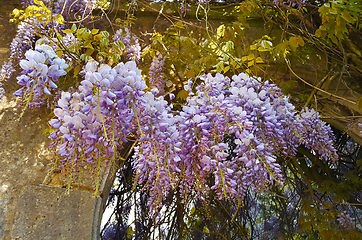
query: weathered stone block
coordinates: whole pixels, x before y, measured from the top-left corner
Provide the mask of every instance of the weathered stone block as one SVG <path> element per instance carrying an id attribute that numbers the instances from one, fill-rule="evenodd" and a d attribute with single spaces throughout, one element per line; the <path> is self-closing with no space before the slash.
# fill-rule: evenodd
<path id="1" fill-rule="evenodd" d="M 45 186 L 25 186 L 21 192 L 17 208 L 17 214 L 12 235 L 12 239 L 17 239 L 22 240 L 29 239 L 53 239 L 92 239 L 92 232 L 94 216 L 96 204 L 100 197 L 92 197 L 94 193 L 81 191 L 77 190 L 71 191 L 68 196 L 67 189 Z M 87 209 L 90 211 L 83 211 Z"/>

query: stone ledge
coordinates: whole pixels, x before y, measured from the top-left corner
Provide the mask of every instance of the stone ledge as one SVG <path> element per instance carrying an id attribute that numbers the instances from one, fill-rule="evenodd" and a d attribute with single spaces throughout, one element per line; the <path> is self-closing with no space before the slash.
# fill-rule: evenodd
<path id="1" fill-rule="evenodd" d="M 98 196 L 93 198 L 93 193 L 76 190 L 71 191 L 68 196 L 66 188 L 61 188 L 45 186 L 25 186 L 21 192 L 19 197 L 19 201 L 17 207 L 17 214 L 12 235 L 12 239 L 17 239 L 21 240 L 26 239 L 70 239 L 92 239 L 92 232 L 94 216 L 96 214 L 96 207 L 102 199 Z"/>

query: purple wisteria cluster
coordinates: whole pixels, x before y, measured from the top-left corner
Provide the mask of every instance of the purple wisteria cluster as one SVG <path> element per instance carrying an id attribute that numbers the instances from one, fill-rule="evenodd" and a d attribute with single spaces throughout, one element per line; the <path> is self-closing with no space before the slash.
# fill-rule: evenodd
<path id="1" fill-rule="evenodd" d="M 342 228 L 347 229 L 355 229 L 355 225 L 353 221 L 353 220 L 349 214 L 345 212 L 342 212 L 338 214 L 337 220 Z"/>
<path id="2" fill-rule="evenodd" d="M 165 81 L 164 78 L 163 80 L 164 74 L 162 71 L 165 63 L 165 57 L 163 57 L 161 53 L 157 52 L 156 56 L 152 59 L 149 76 L 149 80 L 150 82 L 151 88 L 157 88 L 159 92 L 160 95 L 163 95 L 165 91 Z"/>
<path id="3" fill-rule="evenodd" d="M 15 65 L 25 58 L 25 53 L 32 48 L 37 37 L 49 34 L 53 26 L 59 30 L 64 27 L 58 23 L 51 22 L 47 22 L 48 19 L 39 20 L 38 18 L 33 17 L 27 18 L 19 23 L 16 35 L 12 41 L 10 47 L 10 60 L 3 65 L 0 72 L 0 82 L 9 79 L 15 70 L 13 65 Z M 74 18 L 75 16 L 79 21 L 79 18 L 85 19 L 95 7 L 96 3 L 96 0 L 60 0 L 56 1 L 46 0 L 42 0 L 46 7 L 52 11 L 52 14 L 61 14 L 66 19 Z M 32 5 L 36 5 L 33 0 L 23 0 L 21 5 L 25 8 Z M 0 102 L 3 96 L 4 89 L 0 87 Z M 39 11 L 39 15 L 43 13 Z"/>
<path id="4" fill-rule="evenodd" d="M 10 61 L 4 63 L 0 72 L 0 104 L 2 101 L 2 99 L 5 93 L 5 91 L 3 87 L 1 82 L 4 81 L 8 80 L 12 74 L 15 70 L 12 65 L 12 62 Z"/>
<path id="5" fill-rule="evenodd" d="M 146 86 L 141 76 L 141 72 L 137 67 L 135 62 L 120 63 L 113 68 L 105 64 L 99 65 L 99 63 L 94 61 L 89 61 L 82 72 L 84 79 L 78 88 L 74 93 L 64 92 L 58 102 L 58 107 L 54 111 L 56 117 L 50 121 L 50 125 L 56 129 L 49 137 L 55 140 L 54 145 L 58 145 L 61 158 L 62 166 L 68 165 L 73 172 L 79 170 L 79 166 L 89 163 L 92 164 L 96 161 L 108 161 L 114 156 L 116 146 L 117 148 L 120 142 L 127 142 L 126 138 L 137 129 L 137 112 L 145 102 L 143 90 Z"/>
<path id="6" fill-rule="evenodd" d="M 155 97 L 159 93 L 155 88 L 152 91 L 145 94 L 145 100 L 144 104 L 140 105 L 139 117 L 139 128 L 138 132 L 139 140 L 139 144 L 135 148 L 134 160 L 133 164 L 137 175 L 136 180 L 139 184 L 144 184 L 144 189 L 148 189 L 150 193 L 150 203 L 151 212 L 157 212 L 163 199 L 171 189 L 175 188 L 180 180 L 182 165 L 180 154 L 182 144 L 179 130 L 177 126 L 178 122 L 178 118 L 171 114 L 171 108 L 165 100 L 163 96 Z M 173 99 L 174 95 L 170 94 L 170 98 Z"/>
<path id="7" fill-rule="evenodd" d="M 0 73 L 0 82 L 6 80 L 8 80 L 12 75 L 12 74 L 15 70 L 13 66 L 13 64 L 18 62 L 22 59 L 24 58 L 25 52 L 31 48 L 33 44 L 35 38 L 35 34 L 34 32 L 35 30 L 33 24 L 29 22 L 22 22 L 18 25 L 18 29 L 16 34 L 10 45 L 10 60 L 2 65 L 2 67 Z M 2 97 L 0 94 L 0 101 Z"/>
<path id="8" fill-rule="evenodd" d="M 140 60 L 141 52 L 141 48 L 137 37 L 131 33 L 129 29 L 126 27 L 127 28 L 117 30 L 113 39 L 114 42 L 119 41 L 123 42 L 126 48 L 128 60 L 137 62 Z"/>
<path id="9" fill-rule="evenodd" d="M 180 129 L 183 141 L 183 151 L 181 157 L 187 166 L 185 172 L 187 181 L 192 180 L 188 183 L 197 183 L 192 187 L 204 194 L 210 189 L 215 191 L 220 198 L 232 196 L 242 198 L 249 187 L 259 190 L 269 183 L 278 183 L 283 179 L 281 174 L 280 167 L 276 162 L 276 153 L 279 148 L 279 139 L 283 139 L 283 130 L 286 126 L 288 118 L 292 117 L 291 106 L 276 86 L 265 82 L 263 86 L 257 79 L 251 78 L 244 74 L 233 76 L 232 81 L 219 73 L 214 77 L 209 74 L 201 78 L 204 82 L 196 87 L 196 94 L 191 92 L 191 80 L 185 89 L 190 91 L 188 106 L 183 107 L 183 111 L 180 115 Z M 227 136 L 235 140 L 230 143 L 223 142 Z M 278 107 L 284 108 L 285 112 L 278 114 Z M 207 181 L 211 176 L 214 180 L 211 185 Z"/>
<path id="10" fill-rule="evenodd" d="M 51 8 L 53 13 L 57 14 L 61 14 L 65 19 L 75 19 L 79 20 L 90 19 L 90 15 L 92 11 L 95 7 L 97 3 L 97 0 L 59 0 L 54 2 L 54 6 Z"/>
<path id="11" fill-rule="evenodd" d="M 51 95 L 51 89 L 57 88 L 56 82 L 58 81 L 59 77 L 66 75 L 66 70 L 68 67 L 64 59 L 59 58 L 55 53 L 52 47 L 48 45 L 44 44 L 35 45 L 35 50 L 28 50 L 25 54 L 26 59 L 20 60 L 20 66 L 23 70 L 17 78 L 17 83 L 22 86 L 22 87 L 13 94 L 20 97 L 25 94 L 30 96 L 34 102 L 41 102 L 43 94 Z"/>
<path id="12" fill-rule="evenodd" d="M 233 76 L 232 80 L 220 74 L 214 77 L 210 74 L 201 77 L 202 83 L 193 91 L 193 82 L 189 81 L 185 88 L 189 93 L 187 103 L 178 114 L 172 116 L 165 102 L 159 109 L 156 115 L 150 117 L 148 122 L 141 122 L 142 129 L 140 142 L 135 152 L 134 165 L 137 176 L 137 180 L 150 190 L 150 206 L 157 212 L 161 202 L 169 190 L 177 188 L 186 196 L 195 190 L 201 199 L 206 199 L 210 192 L 214 192 L 221 198 L 228 198 L 241 199 L 249 189 L 260 191 L 264 189 L 270 184 L 281 184 L 283 177 L 281 173 L 280 166 L 276 161 L 277 156 L 294 156 L 299 145 L 303 144 L 308 148 L 317 152 L 327 161 L 336 157 L 335 150 L 332 144 L 329 127 L 319 120 L 319 116 L 312 110 L 307 109 L 297 114 L 289 100 L 276 85 L 242 74 Z M 322 146 L 317 141 L 325 142 Z M 299 123 L 306 120 L 305 125 Z M 147 101 L 152 103 L 153 98 Z"/>
<path id="13" fill-rule="evenodd" d="M 35 21 L 37 20 L 32 19 L 28 22 L 21 22 L 18 26 L 17 34 L 16 35 L 12 41 L 11 45 L 10 46 L 10 58 L 19 61 L 23 58 L 26 51 L 30 49 L 33 44 L 35 37 Z"/>
<path id="14" fill-rule="evenodd" d="M 293 127 L 295 130 L 289 135 L 290 139 L 289 143 L 293 143 L 295 148 L 300 145 L 303 145 L 307 148 L 313 150 L 320 155 L 320 157 L 326 160 L 337 161 L 338 157 L 336 150 L 333 146 L 333 143 L 335 139 L 331 129 L 329 125 L 322 121 L 318 112 L 313 109 L 306 108 L 302 110 L 300 114 L 298 114 L 293 122 Z M 294 148 L 295 151 L 297 150 Z"/>
<path id="15" fill-rule="evenodd" d="M 189 4 L 185 5 L 187 4 L 183 2 L 180 4 L 180 11 L 183 17 L 186 17 L 187 12 L 191 11 L 191 5 Z"/>

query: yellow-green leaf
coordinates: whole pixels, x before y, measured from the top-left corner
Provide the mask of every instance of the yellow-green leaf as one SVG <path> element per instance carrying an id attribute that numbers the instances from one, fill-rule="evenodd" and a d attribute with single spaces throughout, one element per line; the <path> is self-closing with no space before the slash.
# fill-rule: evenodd
<path id="1" fill-rule="evenodd" d="M 362 97 L 360 97 L 356 104 L 359 110 L 362 108 Z"/>
<path id="2" fill-rule="evenodd" d="M 253 64 L 254 66 L 254 60 L 249 62 L 248 63 L 248 67 L 252 66 Z"/>
<path id="3" fill-rule="evenodd" d="M 174 26 L 179 28 L 184 29 L 185 27 L 185 25 L 180 22 L 178 22 L 174 24 Z"/>
<path id="4" fill-rule="evenodd" d="M 256 45 L 251 45 L 250 48 L 250 50 L 254 50 L 258 48 L 257 47 Z"/>
<path id="5" fill-rule="evenodd" d="M 254 54 L 249 54 L 247 57 L 247 58 L 249 61 L 254 59 L 255 58 Z"/>
<path id="6" fill-rule="evenodd" d="M 92 35 L 93 35 L 97 34 L 99 31 L 99 29 L 94 29 L 91 31 Z"/>
<path id="7" fill-rule="evenodd" d="M 56 51 L 58 52 L 56 53 L 59 58 L 62 58 L 63 52 L 64 51 L 58 50 L 60 51 Z"/>
<path id="8" fill-rule="evenodd" d="M 185 90 L 181 90 L 177 95 L 178 100 L 179 99 L 186 100 L 187 96 L 188 96 L 189 92 Z"/>
<path id="9" fill-rule="evenodd" d="M 293 36 L 293 38 L 292 36 L 289 40 L 289 43 L 292 48 L 297 48 L 298 46 L 298 38 Z"/>
<path id="10" fill-rule="evenodd" d="M 98 34 L 94 36 L 94 40 L 99 41 L 101 41 L 103 37 L 102 35 Z"/>
<path id="11" fill-rule="evenodd" d="M 348 11 L 343 11 L 341 15 L 341 17 L 347 21 L 347 22 L 352 23 L 356 21 L 356 19 L 351 16 Z"/>
<path id="12" fill-rule="evenodd" d="M 70 29 L 65 29 L 67 30 L 61 30 L 66 34 L 71 34 L 74 32 Z"/>
<path id="13" fill-rule="evenodd" d="M 276 45 L 275 50 L 277 53 L 285 53 L 283 52 L 287 49 L 288 45 L 288 41 L 284 41 L 286 42 L 278 43 L 280 44 Z"/>
<path id="14" fill-rule="evenodd" d="M 76 24 L 73 24 L 71 28 L 72 32 L 75 32 L 77 29 Z"/>
<path id="15" fill-rule="evenodd" d="M 127 238 L 131 238 L 134 233 L 134 231 L 132 227 L 129 227 L 126 232 L 127 234 Z"/>
<path id="16" fill-rule="evenodd" d="M 264 63 L 264 62 L 261 57 L 257 57 L 255 61 L 257 63 Z"/>
<path id="17" fill-rule="evenodd" d="M 216 66 L 216 71 L 220 73 L 224 70 L 224 63 L 223 62 L 219 62 Z"/>
<path id="18" fill-rule="evenodd" d="M 186 73 L 185 75 L 187 79 L 188 78 L 195 77 L 195 73 L 193 69 L 189 69 Z"/>
<path id="19" fill-rule="evenodd" d="M 58 14 L 59 15 L 56 15 L 55 21 L 60 24 L 63 25 L 64 25 L 64 19 L 62 15 Z"/>
<path id="20" fill-rule="evenodd" d="M 84 43 L 84 47 L 93 49 L 93 47 L 91 41 L 89 41 L 91 40 L 87 41 Z"/>
<path id="21" fill-rule="evenodd" d="M 322 36 L 322 30 L 321 29 L 317 29 L 315 32 L 315 36 L 319 38 L 323 37 Z"/>
<path id="22" fill-rule="evenodd" d="M 88 48 L 85 54 L 88 56 L 91 56 L 93 54 L 94 50 L 95 49 L 89 48 Z"/>
<path id="23" fill-rule="evenodd" d="M 78 65 L 74 68 L 74 77 L 76 77 L 79 73 L 81 69 L 81 67 L 82 66 Z"/>
<path id="24" fill-rule="evenodd" d="M 217 29 L 217 38 L 218 40 L 223 37 L 224 37 L 225 31 L 225 25 L 224 24 L 220 25 Z"/>
<path id="25" fill-rule="evenodd" d="M 304 46 L 305 43 L 302 37 L 300 36 L 298 36 L 297 42 L 299 46 Z"/>
<path id="26" fill-rule="evenodd" d="M 338 42 L 337 38 L 333 35 L 329 35 L 330 40 L 335 44 L 336 44 L 337 46 Z"/>
<path id="27" fill-rule="evenodd" d="M 21 11 L 15 8 L 12 13 L 13 16 L 14 14 L 14 17 L 18 17 L 20 15 Z"/>

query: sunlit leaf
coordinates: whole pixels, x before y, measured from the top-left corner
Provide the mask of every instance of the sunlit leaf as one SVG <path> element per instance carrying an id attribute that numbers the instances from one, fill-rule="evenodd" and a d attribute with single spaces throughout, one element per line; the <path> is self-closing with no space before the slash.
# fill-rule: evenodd
<path id="1" fill-rule="evenodd" d="M 66 34 L 71 34 L 74 32 L 70 29 L 64 29 L 66 30 L 61 30 Z"/>
<path id="2" fill-rule="evenodd" d="M 186 100 L 186 99 L 189 94 L 189 92 L 185 90 L 181 90 L 179 93 L 178 91 L 177 98 L 182 100 Z"/>

